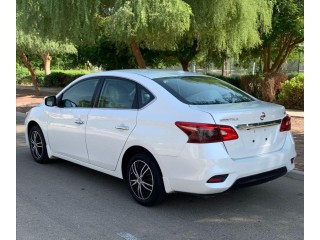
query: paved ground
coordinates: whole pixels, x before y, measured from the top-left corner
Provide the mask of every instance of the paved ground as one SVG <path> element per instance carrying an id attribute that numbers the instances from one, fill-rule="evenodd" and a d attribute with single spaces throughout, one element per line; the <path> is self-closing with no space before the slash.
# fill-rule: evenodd
<path id="1" fill-rule="evenodd" d="M 62 89 L 42 88 L 40 94 L 36 96 L 32 87 L 17 86 L 16 93 L 16 111 L 25 113 L 32 107 L 38 104 L 43 101 L 43 97 L 46 96 L 54 95 Z M 298 116 L 296 117 L 292 117 L 292 130 L 296 144 L 297 156 L 295 163 L 296 163 L 296 169 L 300 171 L 304 171 L 304 117 L 303 119 L 304 114 L 302 111 L 290 110 L 287 112 L 292 116 Z"/>
<path id="2" fill-rule="evenodd" d="M 193 239 L 200 240 L 205 239 L 234 240 L 269 240 L 278 239 L 299 240 L 304 238 L 304 182 L 286 177 L 281 178 L 265 184 L 210 197 L 203 197 L 181 194 L 171 194 L 162 205 L 150 208 L 140 206 L 131 199 L 124 183 L 120 180 L 98 172 L 61 160 L 57 160 L 49 164 L 42 165 L 34 162 L 25 143 L 23 132 L 23 117 L 17 117 L 16 180 L 16 239 L 30 240 L 83 239 L 137 240 L 164 239 L 178 240 L 183 239 Z"/>

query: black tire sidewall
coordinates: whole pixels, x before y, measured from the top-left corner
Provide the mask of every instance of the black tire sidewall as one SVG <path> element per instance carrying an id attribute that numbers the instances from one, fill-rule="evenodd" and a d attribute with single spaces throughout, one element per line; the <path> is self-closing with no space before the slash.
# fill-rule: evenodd
<path id="1" fill-rule="evenodd" d="M 46 145 L 46 142 L 43 134 L 39 126 L 38 125 L 34 125 L 30 130 L 28 134 L 29 142 L 29 144 L 30 150 L 34 160 L 39 163 L 45 163 L 47 162 L 49 158 L 48 157 Z M 31 135 L 33 131 L 37 131 L 43 143 L 43 150 L 42 154 L 40 158 L 37 158 L 34 154 L 32 150 L 31 141 Z"/>
<path id="2" fill-rule="evenodd" d="M 126 182 L 130 193 L 135 200 L 140 204 L 146 206 L 151 206 L 156 205 L 163 201 L 165 197 L 166 194 L 164 188 L 162 176 L 161 172 L 153 157 L 152 158 L 149 154 L 145 154 L 141 153 L 143 154 L 136 154 L 131 157 L 127 166 L 126 173 Z M 133 163 L 137 160 L 142 161 L 148 165 L 152 173 L 153 177 L 154 184 L 152 193 L 151 193 L 150 197 L 144 200 L 140 199 L 136 196 L 131 188 L 129 180 L 129 174 L 130 168 Z"/>

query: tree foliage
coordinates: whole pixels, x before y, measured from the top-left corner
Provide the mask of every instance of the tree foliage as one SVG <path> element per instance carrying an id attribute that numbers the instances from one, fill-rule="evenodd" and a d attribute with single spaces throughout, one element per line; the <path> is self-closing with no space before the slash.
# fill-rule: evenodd
<path id="1" fill-rule="evenodd" d="M 31 65 L 27 55 L 37 55 L 41 57 L 43 61 L 46 75 L 50 73 L 50 63 L 52 58 L 50 54 L 55 54 L 76 53 L 77 51 L 73 44 L 65 42 L 59 42 L 41 38 L 38 34 L 34 33 L 35 34 L 24 34 L 21 30 L 17 30 L 16 35 L 16 47 L 18 55 L 20 56 L 24 64 L 30 72 L 32 79 L 32 81 L 35 87 L 36 92 L 40 91 L 36 78 L 36 73 L 35 68 Z"/>
<path id="2" fill-rule="evenodd" d="M 183 35 L 185 31 L 189 30 L 190 25 L 191 7 L 181 0 L 134 0 L 130 1 L 122 0 L 118 0 L 115 5 L 114 11 L 108 20 L 106 29 L 112 40 L 128 44 L 130 44 L 132 52 L 135 56 L 140 68 L 145 68 L 145 63 L 139 48 L 140 45 L 150 49 L 157 50 L 162 50 L 175 49 L 177 39 Z"/>
<path id="3" fill-rule="evenodd" d="M 224 63 L 223 57 L 237 56 L 245 49 L 254 47 L 261 43 L 260 34 L 270 32 L 272 11 L 272 2 L 265 0 L 204 0 L 200 1 L 192 0 L 184 0 L 191 6 L 193 14 L 190 30 L 184 35 L 183 44 L 179 44 L 177 55 L 182 65 L 190 61 L 200 52 L 205 56 L 206 61 Z M 189 49 L 191 51 L 185 51 Z"/>
<path id="4" fill-rule="evenodd" d="M 62 41 L 68 40 L 74 43 L 92 42 L 95 40 L 96 32 L 96 27 L 97 16 L 101 0 L 88 0 L 74 1 L 52 0 L 17 0 L 17 25 L 27 34 L 32 34 L 36 31 L 41 38 Z"/>
<path id="5" fill-rule="evenodd" d="M 50 64 L 52 59 L 52 55 L 65 54 L 76 54 L 77 50 L 74 45 L 68 42 L 62 42 L 41 38 L 38 33 L 30 34 L 24 34 L 22 31 L 18 30 L 16 36 L 16 40 L 17 50 L 26 54 L 37 55 L 41 57 L 44 63 L 45 75 L 49 75 L 51 71 L 50 68 Z"/>
<path id="6" fill-rule="evenodd" d="M 56 44 L 73 43 L 93 52 L 89 58 L 94 62 L 102 62 L 107 69 L 121 67 L 121 61 L 125 62 L 124 66 L 134 66 L 127 51 L 130 47 L 139 67 L 146 68 L 145 57 L 149 66 L 163 65 L 166 61 L 170 64 L 175 62 L 174 57 L 176 57 L 182 65 L 184 70 L 188 70 L 189 62 L 194 59 L 197 55 L 202 56 L 203 62 L 214 62 L 222 66 L 226 58 L 244 55 L 262 58 L 264 72 L 274 72 L 278 71 L 291 52 L 303 41 L 303 0 L 194 0 L 91 0 L 73 1 L 51 0 L 17 0 L 17 25 L 27 36 L 32 35 L 42 40 L 43 46 L 38 48 L 41 52 L 45 44 L 54 51 Z M 115 54 L 120 58 L 114 58 L 115 64 L 109 64 Z M 28 43 L 26 38 L 24 44 Z"/>
<path id="7" fill-rule="evenodd" d="M 173 49 L 176 41 L 178 37 L 182 36 L 185 31 L 189 29 L 190 23 L 191 10 L 187 3 L 180 0 L 134 0 L 130 1 L 122 0 L 118 0 L 115 5 L 114 12 L 111 16 L 107 26 L 107 31 L 114 40 L 129 43 L 134 39 L 138 42 L 143 42 L 146 47 L 159 50 L 169 49 Z"/>
<path id="8" fill-rule="evenodd" d="M 268 73 L 276 72 L 280 71 L 283 64 L 288 58 L 291 52 L 298 47 L 304 40 L 304 0 L 277 0 L 275 4 L 273 9 L 272 24 L 272 31 L 268 34 L 264 35 L 263 39 L 263 43 L 259 49 L 260 54 L 263 64 L 263 72 Z"/>
<path id="9" fill-rule="evenodd" d="M 265 0 L 226 0 L 222 1 L 218 0 L 206 0 L 202 1 L 186 0 L 190 5 L 194 14 L 195 31 L 200 35 L 201 42 L 206 48 L 210 49 L 238 54 L 245 48 L 251 48 L 261 43 L 260 34 L 263 33 L 268 33 L 271 27 L 272 5 L 271 1 Z"/>
<path id="10" fill-rule="evenodd" d="M 45 53 L 49 53 L 52 55 L 68 53 L 73 53 L 73 54 L 77 53 L 77 50 L 73 44 L 66 42 L 60 42 L 42 38 L 37 34 L 25 34 L 21 31 L 18 30 L 16 33 L 16 46 L 18 51 L 21 51 L 27 54 L 34 54 L 41 55 Z"/>
<path id="11" fill-rule="evenodd" d="M 106 70 L 136 68 L 136 63 L 134 58 L 132 55 L 128 46 L 124 44 L 116 44 L 105 36 L 103 36 L 98 40 L 96 44 L 92 45 L 86 45 L 78 47 L 78 62 L 83 65 L 87 64 L 88 61 L 95 66 L 99 66 Z"/>

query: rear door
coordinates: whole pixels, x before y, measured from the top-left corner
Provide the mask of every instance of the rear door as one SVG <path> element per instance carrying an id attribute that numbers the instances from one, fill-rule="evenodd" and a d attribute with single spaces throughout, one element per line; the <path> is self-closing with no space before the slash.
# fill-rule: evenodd
<path id="1" fill-rule="evenodd" d="M 115 170 L 119 157 L 126 142 L 130 134 L 136 125 L 137 111 L 137 84 L 134 82 L 129 80 L 117 78 L 106 78 L 103 85 L 97 105 L 91 110 L 87 120 L 86 133 L 86 139 L 89 158 L 90 162 L 95 165 L 110 170 Z"/>

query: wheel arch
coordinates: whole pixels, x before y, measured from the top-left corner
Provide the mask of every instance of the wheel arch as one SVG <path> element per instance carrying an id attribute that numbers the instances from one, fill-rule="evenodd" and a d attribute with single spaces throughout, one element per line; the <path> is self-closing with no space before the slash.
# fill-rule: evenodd
<path id="1" fill-rule="evenodd" d="M 27 129 L 27 133 L 29 137 L 29 133 L 32 127 L 36 125 L 38 125 L 42 132 L 43 134 L 43 130 L 40 125 L 40 123 L 39 125 L 36 121 L 32 120 L 28 122 Z"/>
<path id="2" fill-rule="evenodd" d="M 136 145 L 128 148 L 123 155 L 122 160 L 121 171 L 123 179 L 127 178 L 126 177 L 126 171 L 130 158 L 135 154 L 139 153 L 143 153 L 147 154 L 152 157 L 153 160 L 156 164 L 160 171 L 161 176 L 163 176 L 162 171 L 159 165 L 159 164 L 153 154 L 147 149 L 141 146 Z"/>
<path id="3" fill-rule="evenodd" d="M 27 143 L 30 144 L 29 141 L 29 135 L 30 131 L 33 126 L 37 125 L 40 129 L 46 142 L 46 145 L 48 145 L 48 141 L 46 133 L 40 123 L 35 120 L 31 120 L 26 124 L 26 128 L 25 133 Z M 47 148 L 48 155 L 49 153 L 51 154 Z"/>

